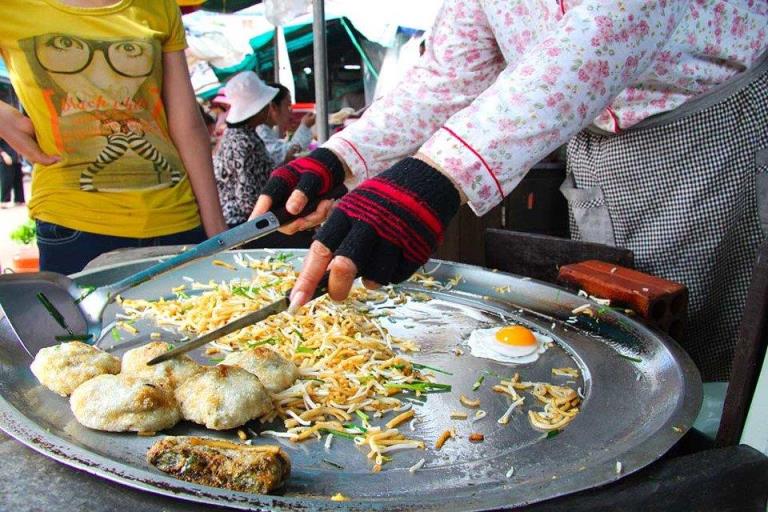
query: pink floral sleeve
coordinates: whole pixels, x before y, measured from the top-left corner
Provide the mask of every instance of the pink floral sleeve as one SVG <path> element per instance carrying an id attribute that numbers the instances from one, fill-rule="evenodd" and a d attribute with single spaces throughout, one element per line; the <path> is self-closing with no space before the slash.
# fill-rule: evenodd
<path id="1" fill-rule="evenodd" d="M 478 95 L 492 84 L 506 63 L 478 0 L 445 0 L 427 43 L 427 51 L 418 64 L 392 92 L 374 103 L 360 120 L 330 139 L 325 145 L 343 158 L 355 175 L 346 185 L 354 186 L 367 177 L 378 174 L 399 160 L 414 153 L 452 115 L 468 106 Z"/>
<path id="2" fill-rule="evenodd" d="M 687 3 L 674 1 L 601 1 L 593 0 L 556 14 L 559 18 L 551 31 L 533 41 L 519 41 L 524 29 L 510 19 L 508 32 L 497 37 L 510 38 L 510 46 L 517 44 L 522 53 L 519 59 L 507 67 L 493 84 L 466 108 L 454 115 L 426 143 L 421 149 L 461 186 L 476 214 L 481 215 L 489 210 L 514 188 L 530 167 L 595 119 L 625 87 L 645 69 L 673 31 Z"/>

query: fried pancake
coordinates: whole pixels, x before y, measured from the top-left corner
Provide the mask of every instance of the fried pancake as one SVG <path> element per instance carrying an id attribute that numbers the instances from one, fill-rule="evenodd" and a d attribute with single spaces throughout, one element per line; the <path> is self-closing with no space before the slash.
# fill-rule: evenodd
<path id="1" fill-rule="evenodd" d="M 242 425 L 248 421 L 273 411 L 273 405 L 267 392 L 256 376 L 239 367 L 223 365 L 213 367 L 204 367 L 203 371 L 191 377 L 176 389 L 176 398 L 180 405 L 183 418 L 216 430 L 231 429 Z"/>
<path id="2" fill-rule="evenodd" d="M 284 358 L 276 352 L 266 347 L 257 347 L 248 350 L 233 352 L 227 355 L 221 364 L 240 367 L 257 376 L 266 389 L 272 393 L 277 393 L 290 387 L 299 377 L 298 369 L 294 363 Z"/>
<path id="3" fill-rule="evenodd" d="M 173 427 L 181 418 L 180 409 L 169 384 L 160 384 L 130 375 L 121 374 L 117 375 L 101 375 L 82 384 L 70 396 L 70 406 L 78 422 L 87 427 L 99 430 L 115 432 L 131 431 L 142 432 L 154 432 Z"/>
<path id="4" fill-rule="evenodd" d="M 198 437 L 181 436 L 177 437 L 166 437 L 153 445 L 147 453 L 147 461 L 158 469 L 185 481 L 242 492 L 261 493 L 268 493 L 283 485 L 290 475 L 291 463 L 287 454 L 277 446 L 252 446 L 216 439 Z"/>
<path id="5" fill-rule="evenodd" d="M 30 367 L 32 372 L 43 386 L 62 396 L 68 396 L 81 384 L 99 375 L 106 374 L 118 374 L 121 369 L 121 364 L 118 358 L 95 347 L 79 341 L 74 341 L 40 349 Z"/>
<path id="6" fill-rule="evenodd" d="M 157 382 L 168 381 L 174 389 L 192 376 L 201 371 L 203 367 L 187 355 L 182 355 L 152 366 L 145 364 L 150 360 L 174 348 L 167 342 L 152 342 L 124 353 L 122 364 L 122 373 L 129 374 Z"/>

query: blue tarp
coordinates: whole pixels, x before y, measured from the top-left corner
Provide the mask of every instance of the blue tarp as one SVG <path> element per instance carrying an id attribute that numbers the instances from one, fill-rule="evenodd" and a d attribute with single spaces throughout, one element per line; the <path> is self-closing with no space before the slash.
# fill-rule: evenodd
<path id="1" fill-rule="evenodd" d="M 5 82 L 9 82 L 9 74 L 4 62 L 1 58 L 0 61 L 0 81 Z"/>

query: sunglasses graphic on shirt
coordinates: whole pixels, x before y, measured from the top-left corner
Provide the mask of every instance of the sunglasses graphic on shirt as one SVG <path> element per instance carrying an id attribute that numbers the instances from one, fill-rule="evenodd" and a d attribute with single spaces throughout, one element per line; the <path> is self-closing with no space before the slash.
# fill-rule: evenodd
<path id="1" fill-rule="evenodd" d="M 111 69 L 116 73 L 125 77 L 136 78 L 149 76 L 153 71 L 155 49 L 151 43 L 146 40 L 136 39 L 130 39 L 106 41 L 93 40 L 65 34 L 48 34 L 34 37 L 35 54 L 40 65 L 49 72 L 65 74 L 77 74 L 86 69 L 91 63 L 97 50 L 101 52 Z"/>

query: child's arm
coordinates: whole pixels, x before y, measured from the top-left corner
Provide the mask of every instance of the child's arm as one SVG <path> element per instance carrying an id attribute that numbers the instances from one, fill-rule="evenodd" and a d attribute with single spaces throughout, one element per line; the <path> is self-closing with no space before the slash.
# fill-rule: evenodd
<path id="1" fill-rule="evenodd" d="M 209 237 L 227 229 L 222 213 L 213 171 L 209 136 L 199 111 L 191 84 L 183 50 L 163 53 L 163 98 L 168 120 L 170 135 L 179 153 L 188 174 L 193 191 L 196 197 L 203 225 Z"/>

